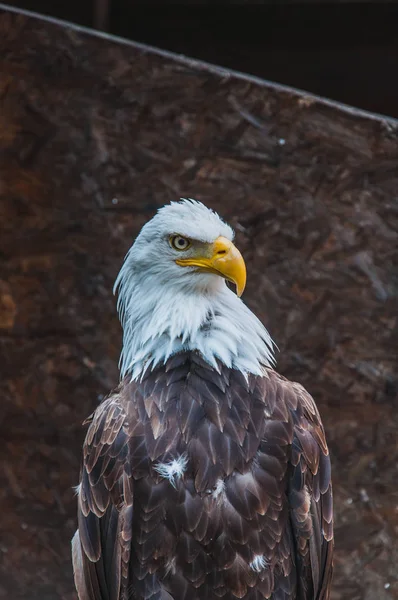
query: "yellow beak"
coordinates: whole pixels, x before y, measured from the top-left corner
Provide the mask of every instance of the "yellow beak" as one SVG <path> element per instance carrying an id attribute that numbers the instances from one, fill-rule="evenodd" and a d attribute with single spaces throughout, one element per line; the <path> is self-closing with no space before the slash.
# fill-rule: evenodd
<path id="1" fill-rule="evenodd" d="M 213 244 L 209 244 L 209 251 L 207 256 L 200 256 L 183 259 L 177 259 L 176 263 L 181 266 L 190 266 L 197 267 L 198 271 L 214 273 L 223 277 L 236 285 L 236 292 L 239 297 L 242 295 L 246 284 L 246 268 L 244 260 L 241 254 L 234 244 L 225 237 L 219 236 Z"/>

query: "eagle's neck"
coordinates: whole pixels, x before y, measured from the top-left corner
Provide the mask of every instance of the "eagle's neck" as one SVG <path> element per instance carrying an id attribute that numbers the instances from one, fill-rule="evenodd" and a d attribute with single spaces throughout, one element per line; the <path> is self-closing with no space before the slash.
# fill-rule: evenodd
<path id="1" fill-rule="evenodd" d="M 160 287 L 149 277 L 144 277 L 140 280 L 132 274 L 119 282 L 119 293 L 118 306 L 123 327 L 123 347 L 120 361 L 121 377 L 129 374 L 136 380 L 141 378 L 148 368 L 152 369 L 157 365 L 165 363 L 172 355 L 186 350 L 199 352 L 208 363 L 218 370 L 218 361 L 245 374 L 252 373 L 260 376 L 264 371 L 264 367 L 273 365 L 273 343 L 268 332 L 262 324 L 243 302 L 220 280 L 221 285 L 205 293 L 170 285 Z"/>

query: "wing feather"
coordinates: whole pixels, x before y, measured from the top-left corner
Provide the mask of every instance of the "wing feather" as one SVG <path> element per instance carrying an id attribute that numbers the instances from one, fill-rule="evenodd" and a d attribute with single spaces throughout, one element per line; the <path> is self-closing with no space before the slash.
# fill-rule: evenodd
<path id="1" fill-rule="evenodd" d="M 72 555 L 76 588 L 81 600 L 120 600 L 127 597 L 127 584 L 132 534 L 133 482 L 129 467 L 129 453 L 127 424 L 127 417 L 122 397 L 117 392 L 102 403 L 91 418 L 83 449 L 83 461 L 78 499 L 78 531 L 73 540 L 73 550 Z"/>
<path id="2" fill-rule="evenodd" d="M 333 513 L 330 458 L 326 442 L 325 434 L 317 408 L 313 399 L 300 385 L 283 380 L 282 384 L 285 388 L 285 398 L 288 393 L 297 396 L 294 401 L 287 401 L 293 408 L 295 404 L 297 409 L 290 409 L 295 413 L 294 424 L 294 437 L 291 449 L 291 474 L 288 487 L 288 494 L 293 535 L 295 541 L 298 591 L 298 600 L 304 600 L 310 596 L 317 600 L 325 600 L 329 598 L 332 569 L 333 543 Z"/>

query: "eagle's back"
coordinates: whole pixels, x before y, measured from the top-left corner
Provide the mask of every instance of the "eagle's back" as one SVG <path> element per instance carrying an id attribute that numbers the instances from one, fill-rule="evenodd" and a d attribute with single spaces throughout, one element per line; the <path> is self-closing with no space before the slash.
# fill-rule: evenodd
<path id="1" fill-rule="evenodd" d="M 79 537 L 74 542 L 75 577 L 81 600 L 108 600 L 132 598 L 139 600 L 203 600 L 243 598 L 250 600 L 327 599 L 331 573 L 332 539 L 332 504 L 329 457 L 318 412 L 312 399 L 301 386 L 288 381 L 268 368 L 263 377 L 249 376 L 220 364 L 218 372 L 194 352 L 175 355 L 165 365 L 147 373 L 140 383 L 126 380 L 95 412 L 86 437 L 79 502 Z"/>

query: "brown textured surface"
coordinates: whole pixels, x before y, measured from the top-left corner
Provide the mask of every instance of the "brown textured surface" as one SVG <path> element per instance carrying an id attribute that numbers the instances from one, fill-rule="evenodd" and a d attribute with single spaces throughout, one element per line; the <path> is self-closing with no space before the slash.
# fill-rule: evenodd
<path id="1" fill-rule="evenodd" d="M 247 260 L 249 279 L 245 299 L 268 326 L 281 351 L 278 368 L 284 375 L 302 382 L 315 397 L 326 426 L 334 470 L 337 550 L 333 600 L 398 598 L 397 379 L 398 138 L 396 124 L 346 114 L 333 107 L 242 80 L 220 76 L 134 49 L 43 23 L 0 13 L 0 350 L 1 356 L 0 597 L 16 600 L 73 600 L 68 544 L 75 526 L 75 502 L 71 488 L 77 481 L 83 431 L 80 424 L 116 381 L 120 334 L 111 287 L 124 254 L 138 230 L 158 206 L 181 196 L 194 196 L 215 208 L 237 228 L 237 241 Z"/>

